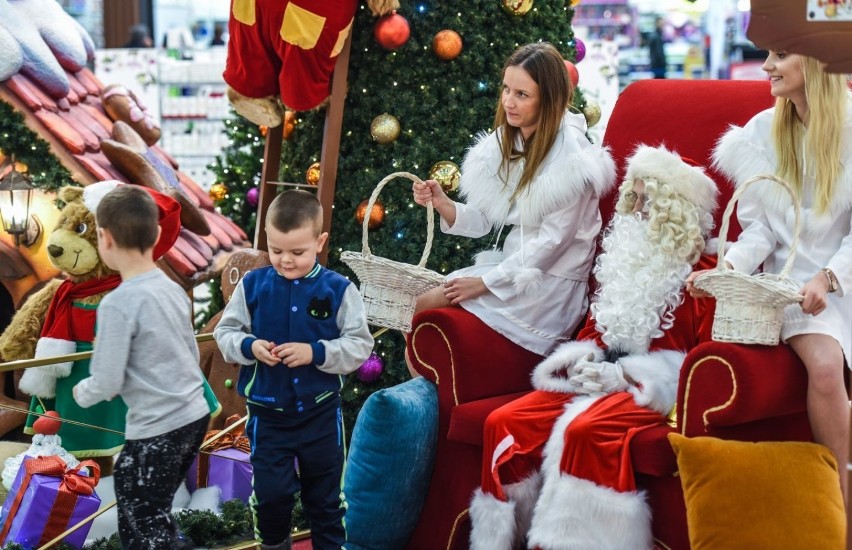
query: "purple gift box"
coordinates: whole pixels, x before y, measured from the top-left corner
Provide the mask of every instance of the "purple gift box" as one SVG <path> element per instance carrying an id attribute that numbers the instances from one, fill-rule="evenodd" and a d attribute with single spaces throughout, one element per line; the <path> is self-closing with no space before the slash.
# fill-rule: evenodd
<path id="1" fill-rule="evenodd" d="M 9 515 L 26 473 L 23 463 L 0 512 L 0 530 L 10 519 L 11 524 L 5 537 L 0 544 L 14 542 L 29 548 L 35 548 L 48 541 L 41 542 L 57 498 L 63 478 L 49 475 L 33 474 L 26 487 L 16 513 L 11 520 Z M 68 522 L 62 529 L 50 537 L 56 536 L 75 525 L 98 510 L 101 500 L 94 491 L 91 495 L 76 495 L 76 502 Z M 77 548 L 82 548 L 93 521 L 89 522 L 64 538 L 64 542 Z M 24 463 L 37 459 L 27 458 Z"/>
<path id="2" fill-rule="evenodd" d="M 208 455 L 209 465 L 206 485 L 202 479 L 201 487 L 218 486 L 221 490 L 221 502 L 233 499 L 239 499 L 247 503 L 253 491 L 252 484 L 252 470 L 248 454 L 241 450 L 233 448 L 215 450 Z M 198 480 L 198 465 L 199 457 L 196 457 L 187 475 L 187 486 L 192 493 L 199 487 Z"/>

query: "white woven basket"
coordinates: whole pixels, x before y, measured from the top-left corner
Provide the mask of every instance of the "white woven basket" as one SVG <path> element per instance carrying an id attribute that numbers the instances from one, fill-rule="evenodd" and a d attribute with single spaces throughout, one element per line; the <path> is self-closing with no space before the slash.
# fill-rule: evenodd
<path id="1" fill-rule="evenodd" d="M 723 215 L 719 238 L 717 269 L 701 274 L 693 283 L 696 288 L 706 291 L 716 297 L 716 305 L 712 335 L 714 341 L 750 344 L 776 345 L 779 340 L 784 307 L 799 302 L 804 298 L 799 294 L 801 284 L 788 277 L 796 256 L 800 230 L 800 208 L 796 193 L 787 182 L 773 175 L 758 175 L 749 179 L 736 189 Z M 727 268 L 725 260 L 725 247 L 729 221 L 736 203 L 747 187 L 760 180 L 774 180 L 791 194 L 795 215 L 794 235 L 789 256 L 780 274 L 767 274 L 747 275 Z"/>
<path id="2" fill-rule="evenodd" d="M 444 280 L 444 276 L 425 268 L 433 241 L 434 225 L 433 207 L 430 201 L 427 205 L 427 240 L 419 263 L 415 266 L 372 255 L 368 242 L 368 233 L 369 215 L 380 192 L 387 183 L 398 177 L 404 177 L 418 183 L 422 181 L 416 176 L 406 172 L 396 172 L 387 176 L 379 182 L 369 199 L 362 227 L 362 252 L 343 251 L 340 258 L 354 271 L 360 282 L 360 291 L 365 304 L 368 322 L 374 325 L 409 332 L 414 312 L 416 297 L 442 284 Z"/>

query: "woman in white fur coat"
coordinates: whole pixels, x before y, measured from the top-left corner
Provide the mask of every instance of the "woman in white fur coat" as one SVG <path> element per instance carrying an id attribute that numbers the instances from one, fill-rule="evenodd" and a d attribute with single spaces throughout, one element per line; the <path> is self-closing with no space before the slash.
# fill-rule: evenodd
<path id="1" fill-rule="evenodd" d="M 465 202 L 455 202 L 448 198 L 434 179 L 413 186 L 414 201 L 424 206 L 430 201 L 441 216 L 441 228 L 445 233 L 477 238 L 496 231 L 495 243 L 506 224 L 513 226 L 502 248 L 478 254 L 475 265 L 449 274 L 445 285 L 419 297 L 416 311 L 459 304 L 522 348 L 544 355 L 572 335 L 587 310 L 588 281 L 601 224 L 598 200 L 614 182 L 614 164 L 607 150 L 588 142 L 584 116 L 569 112 L 573 89 L 561 55 L 551 44 L 539 43 L 522 46 L 511 55 L 503 70 L 503 92 L 496 111 L 493 133 L 481 136 L 468 152 L 462 166 L 460 192 Z"/>
<path id="2" fill-rule="evenodd" d="M 743 127 L 732 127 L 719 141 L 714 152 L 714 164 L 737 185 L 758 174 L 776 174 L 797 188 L 802 214 L 801 235 L 791 277 L 801 282 L 804 301 L 785 308 L 780 337 L 799 355 L 808 372 L 808 414 L 815 441 L 829 447 L 840 466 L 847 463 L 849 428 L 849 404 L 842 371 L 852 352 L 852 180 L 852 102 L 844 75 L 826 73 L 817 59 L 771 50 L 762 68 L 770 77 L 772 94 L 777 98 L 775 107 L 757 114 Z M 790 196 L 784 189 L 768 180 L 749 187 L 738 203 L 738 219 L 744 230 L 725 255 L 730 268 L 745 273 L 755 272 L 762 263 L 764 272 L 778 273 L 787 260 L 793 238 L 794 212 Z M 846 467 L 841 468 L 840 483 L 846 498 L 847 484 Z M 690 285 L 693 296 L 707 296 Z"/>

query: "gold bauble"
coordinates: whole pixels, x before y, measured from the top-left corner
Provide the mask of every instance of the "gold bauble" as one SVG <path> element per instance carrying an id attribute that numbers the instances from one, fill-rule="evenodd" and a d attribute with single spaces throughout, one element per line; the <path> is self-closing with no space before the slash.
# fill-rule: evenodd
<path id="1" fill-rule="evenodd" d="M 522 16 L 529 12 L 533 5 L 533 0 L 501 0 L 502 8 L 508 13 L 515 16 Z"/>
<path id="2" fill-rule="evenodd" d="M 228 192 L 227 186 L 222 183 L 214 183 L 209 190 L 209 194 L 210 198 L 214 201 L 220 201 L 224 199 Z"/>
<path id="3" fill-rule="evenodd" d="M 283 139 L 288 140 L 291 136 L 296 126 L 296 121 L 295 112 L 290 110 L 286 110 L 284 114 L 283 129 Z"/>
<path id="4" fill-rule="evenodd" d="M 397 139 L 400 134 L 401 128 L 397 118 L 387 113 L 384 113 L 375 117 L 371 124 L 370 130 L 372 138 L 376 141 L 382 144 L 387 144 L 392 142 Z"/>
<path id="5" fill-rule="evenodd" d="M 373 205 L 368 223 L 368 229 L 374 229 L 378 227 L 383 223 L 385 216 L 385 210 L 383 205 L 377 200 Z M 364 199 L 356 208 L 355 218 L 359 225 L 363 224 L 364 219 L 369 200 Z"/>
<path id="6" fill-rule="evenodd" d="M 445 192 L 456 191 L 459 187 L 461 171 L 458 165 L 451 161 L 439 161 L 432 166 L 429 171 L 429 178 L 437 181 Z"/>
<path id="7" fill-rule="evenodd" d="M 462 51 L 463 42 L 461 36 L 453 30 L 446 29 L 437 33 L 433 38 L 432 47 L 434 53 L 441 59 L 447 61 L 454 59 L 459 56 Z"/>
<path id="8" fill-rule="evenodd" d="M 307 169 L 306 174 L 306 180 L 308 184 L 313 186 L 317 186 L 320 180 L 321 175 L 320 164 L 319 162 L 315 162 Z"/>
<path id="9" fill-rule="evenodd" d="M 600 120 L 601 116 L 601 109 L 598 103 L 591 101 L 587 101 L 586 105 L 583 109 L 583 114 L 586 119 L 588 127 L 592 127 L 597 124 Z"/>

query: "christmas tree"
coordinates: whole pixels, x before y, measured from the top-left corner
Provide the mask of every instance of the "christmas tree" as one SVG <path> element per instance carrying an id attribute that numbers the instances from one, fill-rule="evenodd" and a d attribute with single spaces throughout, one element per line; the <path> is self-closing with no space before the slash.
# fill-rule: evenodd
<path id="1" fill-rule="evenodd" d="M 573 12 L 570 1 L 496 0 L 402 0 L 398 15 L 376 20 L 363 5 L 355 17 L 330 242 L 329 267 L 357 281 L 340 257 L 345 250 L 361 251 L 362 226 L 355 213 L 364 214 L 364 203 L 380 180 L 392 172 L 408 171 L 425 180 L 433 176 L 433 167 L 442 161 L 445 168 L 460 165 L 465 152 L 480 131 L 489 131 L 502 85 L 501 74 L 504 61 L 518 46 L 534 41 L 549 41 L 570 61 L 576 60 L 577 51 L 571 26 Z M 426 244 L 426 210 L 413 203 L 410 180 L 400 179 L 386 185 L 379 198 L 384 210 L 372 213 L 377 226 L 369 232 L 370 248 L 375 255 L 416 265 Z M 227 130 L 234 143 L 216 165 L 216 173 L 228 191 L 219 206 L 253 235 L 254 212 L 247 207 L 260 173 L 261 141 L 258 130 L 242 120 L 230 122 Z M 351 428 L 361 404 L 372 391 L 402 382 L 409 377 L 403 358 L 404 336 L 398 332 L 388 332 L 377 337 L 374 350 L 385 366 L 379 380 L 368 381 L 375 370 L 350 376 L 342 392 L 347 424 Z M 304 183 L 310 167 L 320 159 L 325 111 L 296 113 L 292 129 L 282 147 L 280 181 Z M 426 267 L 444 274 L 470 264 L 476 252 L 494 244 L 488 239 L 470 240 L 437 234 Z M 580 111 L 586 105 L 578 89 L 573 104 Z M 405 37 L 406 22 L 410 33 Z"/>

